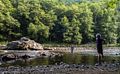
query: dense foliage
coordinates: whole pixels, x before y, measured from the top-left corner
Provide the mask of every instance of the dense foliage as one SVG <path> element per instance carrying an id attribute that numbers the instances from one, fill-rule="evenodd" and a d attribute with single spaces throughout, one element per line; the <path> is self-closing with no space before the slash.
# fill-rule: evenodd
<path id="1" fill-rule="evenodd" d="M 101 33 L 105 41 L 105 43 L 115 43 L 120 42 L 120 0 L 70 0 L 72 1 L 68 0 L 0 0 L 0 41 L 11 40 L 17 39 L 23 36 L 25 36 L 35 40 L 39 42 L 51 42 L 68 43 L 72 43 L 77 44 L 86 43 L 95 42 L 95 34 L 97 33 Z"/>

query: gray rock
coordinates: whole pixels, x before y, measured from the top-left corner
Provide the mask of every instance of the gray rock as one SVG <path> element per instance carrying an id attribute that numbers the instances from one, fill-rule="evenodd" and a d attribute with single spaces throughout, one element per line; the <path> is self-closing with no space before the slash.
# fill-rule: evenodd
<path id="1" fill-rule="evenodd" d="M 7 48 L 5 45 L 0 45 L 0 50 L 3 50 Z"/>
<path id="2" fill-rule="evenodd" d="M 28 39 L 30 38 L 23 37 L 19 40 L 13 41 L 8 43 L 7 45 L 7 49 L 15 50 L 16 49 L 20 49 L 24 50 L 28 49 L 39 50 L 43 50 L 43 46 L 42 45 L 38 43 L 33 40 Z"/>
<path id="3" fill-rule="evenodd" d="M 1 61 L 6 61 L 13 60 L 17 58 L 17 56 L 13 54 L 7 54 L 3 55 L 1 59 L 3 60 Z"/>

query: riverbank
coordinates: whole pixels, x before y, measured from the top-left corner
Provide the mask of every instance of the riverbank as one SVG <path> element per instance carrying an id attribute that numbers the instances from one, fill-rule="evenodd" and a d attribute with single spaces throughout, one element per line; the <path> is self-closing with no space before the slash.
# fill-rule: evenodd
<path id="1" fill-rule="evenodd" d="M 52 64 L 54 65 L 35 65 L 35 63 L 40 63 L 40 62 L 44 63 L 47 62 L 45 63 L 49 64 L 51 59 L 52 62 L 57 62 L 62 61 L 59 59 L 66 59 L 63 61 L 75 61 L 77 60 L 77 62 L 83 62 L 79 60 L 81 59 L 85 60 L 83 61 L 85 62 L 93 60 L 93 61 L 96 60 L 91 57 L 88 56 L 91 56 L 87 54 L 97 55 L 96 51 L 92 49 L 84 49 L 76 48 L 74 49 L 75 57 L 74 55 L 70 53 L 68 57 L 68 53 L 67 55 L 62 57 L 56 56 L 57 59 L 53 58 L 52 56 L 56 55 L 52 52 L 65 52 L 65 51 L 64 47 L 62 50 L 61 48 L 59 49 L 57 48 L 53 50 L 47 50 L 39 51 L 40 52 L 44 52 L 44 54 L 46 54 L 50 53 L 51 56 L 47 59 L 50 61 L 46 61 L 48 60 L 42 58 L 41 60 L 39 59 L 38 59 L 35 61 L 31 61 L 32 64 L 26 66 L 24 65 L 28 64 L 31 62 L 24 61 L 25 64 L 23 65 L 25 66 L 21 66 L 16 63 L 16 65 L 17 66 L 13 66 L 14 63 L 15 65 L 15 62 L 11 63 L 11 65 L 10 66 L 4 67 L 1 66 L 0 69 L 0 74 L 29 74 L 119 74 L 120 72 L 120 61 L 115 61 L 118 60 L 113 57 L 112 58 L 113 61 L 105 62 L 102 63 L 102 65 L 95 64 L 91 64 L 93 65 L 87 63 L 74 64 L 63 63 L 63 62 Z M 116 56 L 120 56 L 119 54 L 115 54 L 120 52 L 120 50 L 118 49 L 114 49 L 114 51 L 111 47 L 111 49 L 108 49 L 104 50 L 104 55 L 112 56 L 112 54 Z M 26 50 L 26 51 L 27 52 L 23 51 L 8 50 L 7 52 L 11 53 L 9 52 L 20 53 L 21 55 L 21 51 L 24 54 L 24 53 L 27 54 L 27 53 L 31 55 L 31 53 L 33 53 L 35 56 L 35 53 L 34 53 L 33 52 L 33 51 L 29 51 Z M 77 55 L 79 56 L 78 59 L 77 58 L 76 53 L 84 54 L 84 58 L 81 57 L 83 56 Z M 70 47 L 68 47 L 67 49 L 66 47 L 66 52 L 70 52 Z M 23 64 L 23 63 L 19 61 L 18 63 L 21 64 Z M 35 66 L 31 65 L 34 64 Z M 34 52 L 36 52 L 38 51 L 35 51 Z M 48 55 L 43 55 L 46 56 Z M 42 62 L 43 60 L 44 62 Z M 7 64 L 9 65 L 9 63 Z M 90 59 L 91 58 L 93 59 Z"/>
<path id="2" fill-rule="evenodd" d="M 48 50 L 56 52 L 71 52 L 71 47 L 74 47 L 73 51 L 74 53 L 79 52 L 86 52 L 84 51 L 88 52 L 90 52 L 88 51 L 96 53 L 96 44 L 94 43 L 82 44 L 78 45 L 76 44 L 77 45 L 73 44 L 57 43 L 51 43 L 45 44 L 46 43 L 42 44 L 41 43 L 42 49 L 43 50 Z M 115 50 L 119 51 L 120 49 L 119 45 L 120 45 L 120 44 L 105 44 L 103 45 L 103 49 L 105 53 L 111 51 L 112 53 L 114 49 Z M 10 47 L 7 46 L 9 42 L 0 42 L 3 44 L 0 44 L 0 50 L 6 50 Z M 21 46 L 19 45 L 18 45 L 16 46 L 16 42 L 15 44 L 14 42 L 16 41 L 13 41 L 11 48 L 12 47 L 10 50 L 20 50 L 22 49 L 16 49 L 17 48 L 19 47 L 17 46 Z M 33 50 L 28 47 L 29 45 L 25 45 L 23 46 L 27 46 L 27 48 L 24 50 L 28 49 L 26 50 Z M 29 38 L 23 38 L 25 37 L 21 38 L 22 39 L 24 39 L 22 38 L 27 39 Z M 120 54 L 120 53 L 114 53 L 116 54 Z M 34 47 L 30 45 L 31 47 L 32 48 Z M 37 46 L 34 44 L 33 44 L 33 45 Z M 40 49 L 39 46 L 38 49 Z M 29 40 L 32 41 L 34 40 Z M 17 47 L 15 48 L 15 46 Z"/>
<path id="3" fill-rule="evenodd" d="M 97 51 L 96 48 L 88 47 L 74 47 L 73 51 L 71 51 L 71 47 L 50 47 L 47 49 L 52 49 L 49 51 L 56 52 L 65 52 L 69 53 L 67 52 L 71 53 L 71 52 L 75 53 L 88 54 L 97 55 Z M 104 55 L 120 55 L 120 48 L 118 47 L 105 47 L 103 50 Z"/>
<path id="4" fill-rule="evenodd" d="M 44 47 L 44 50 L 29 50 L 29 52 L 36 51 L 40 52 L 43 53 L 41 52 L 45 53 L 50 51 L 51 52 L 60 52 L 71 53 L 71 48 L 72 47 Z M 74 47 L 74 48 L 72 52 L 75 53 L 88 54 L 97 55 L 97 52 L 96 48 L 90 47 Z M 120 47 L 104 47 L 103 50 L 104 55 L 120 55 Z M 7 47 L 5 46 L 1 46 L 1 51 L 0 49 L 1 52 L 5 52 L 9 51 L 7 52 L 12 51 L 18 51 L 20 50 L 5 50 L 3 49 Z M 27 52 L 26 49 L 25 51 Z M 21 52 L 21 50 L 19 51 Z M 47 55 L 47 54 L 46 53 L 46 55 Z"/>
<path id="5" fill-rule="evenodd" d="M 56 65 L 46 65 L 36 66 L 22 67 L 18 67 L 20 66 L 16 67 L 12 66 L 6 67 L 0 67 L 0 73 L 5 74 L 9 74 L 7 73 L 12 74 L 119 74 L 120 72 L 120 63 L 113 63 L 107 64 L 109 63 L 104 63 L 101 65 L 96 64 L 94 65 L 87 65 L 79 64 L 81 65 L 75 64 L 66 64 L 61 62 L 59 65 L 55 64 Z"/>
<path id="6" fill-rule="evenodd" d="M 96 44 L 94 43 L 80 44 L 74 44 L 60 43 L 42 43 L 41 45 L 46 48 L 53 47 L 71 47 L 72 46 L 77 47 L 90 48 L 96 48 Z M 116 44 L 103 44 L 103 47 L 106 48 L 120 48 L 120 44 L 118 43 Z M 1 46 L 5 46 L 10 42 L 7 41 L 5 42 L 0 42 L 0 48 Z"/>

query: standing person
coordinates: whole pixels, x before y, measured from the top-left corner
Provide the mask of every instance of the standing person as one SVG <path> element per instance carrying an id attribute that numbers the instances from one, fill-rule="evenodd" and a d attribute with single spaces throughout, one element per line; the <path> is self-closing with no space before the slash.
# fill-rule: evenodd
<path id="1" fill-rule="evenodd" d="M 98 33 L 97 35 L 96 33 L 96 43 L 98 55 L 98 61 L 100 65 L 101 63 L 102 58 L 103 60 L 103 51 L 102 44 L 103 40 L 101 36 L 102 35 Z"/>
<path id="2" fill-rule="evenodd" d="M 74 50 L 74 46 L 71 46 L 71 52 L 72 54 Z"/>

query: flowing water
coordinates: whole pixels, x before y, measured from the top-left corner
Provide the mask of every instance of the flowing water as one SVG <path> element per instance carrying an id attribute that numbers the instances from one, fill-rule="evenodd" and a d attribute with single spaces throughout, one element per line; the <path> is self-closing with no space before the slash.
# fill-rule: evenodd
<path id="1" fill-rule="evenodd" d="M 45 65 L 52 65 L 61 63 L 61 62 L 69 64 L 88 64 L 93 65 L 97 63 L 98 61 L 96 60 L 98 60 L 96 55 L 89 54 L 75 53 L 59 53 L 64 55 L 60 56 L 57 55 L 53 57 L 52 56 L 44 57 L 45 56 L 41 57 L 37 57 L 26 59 L 20 59 L 8 61 L 0 61 L 0 66 L 30 66 Z M 116 62 L 120 63 L 120 56 L 118 55 L 105 55 L 103 61 L 107 63 L 112 63 Z"/>

